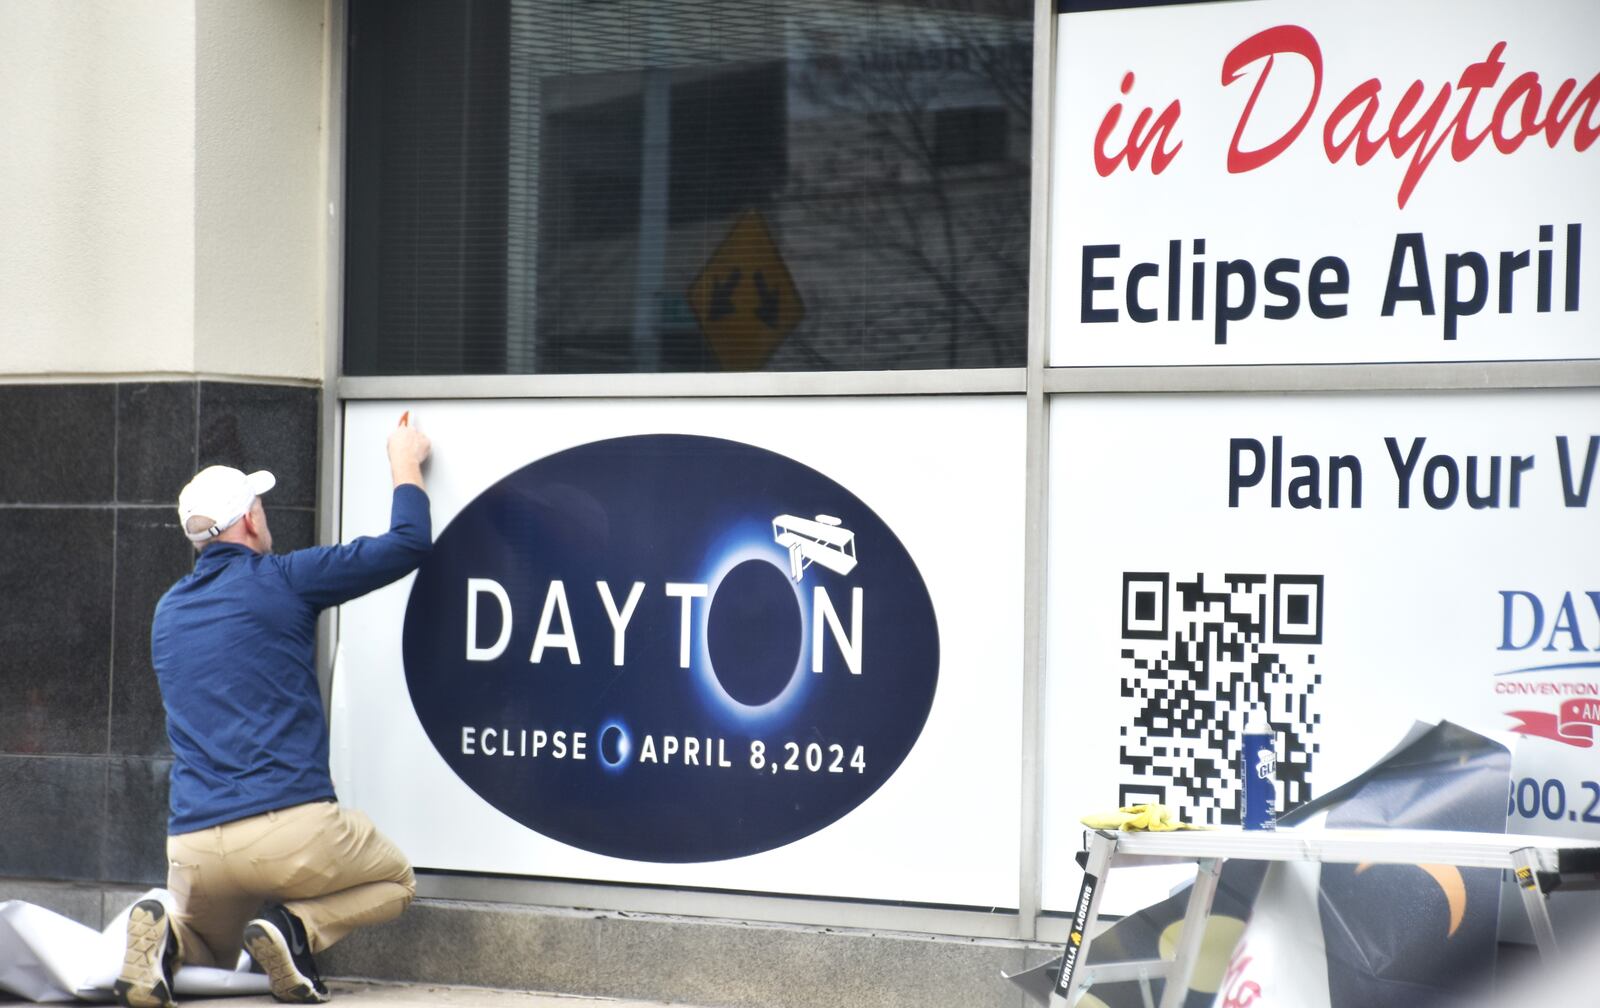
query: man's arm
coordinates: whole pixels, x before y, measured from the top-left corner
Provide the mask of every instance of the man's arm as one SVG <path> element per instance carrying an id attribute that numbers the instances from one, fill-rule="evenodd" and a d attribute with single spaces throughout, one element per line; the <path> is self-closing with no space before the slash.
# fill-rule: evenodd
<path id="1" fill-rule="evenodd" d="M 431 520 L 421 468 L 431 451 L 431 440 L 407 422 L 408 412 L 388 438 L 387 450 L 394 490 L 389 531 L 379 536 L 363 536 L 347 544 L 294 551 L 279 558 L 285 576 L 296 591 L 317 609 L 340 604 L 390 583 L 417 568 L 431 547 Z"/>

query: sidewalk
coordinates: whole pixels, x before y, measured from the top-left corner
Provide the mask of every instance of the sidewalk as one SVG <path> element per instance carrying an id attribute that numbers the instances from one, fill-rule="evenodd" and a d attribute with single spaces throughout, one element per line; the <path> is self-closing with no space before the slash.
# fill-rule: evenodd
<path id="1" fill-rule="evenodd" d="M 329 1008 L 410 1008 L 414 1006 L 446 1006 L 450 1008 L 669 1008 L 665 1003 L 484 989 L 416 984 L 386 984 L 332 979 L 328 984 L 333 997 Z M 211 1008 L 274 1008 L 279 1004 L 269 995 L 192 999 L 179 999 L 180 1008 L 207 1006 Z M 0 1005 L 18 1005 L 31 1004 L 0 993 Z"/>

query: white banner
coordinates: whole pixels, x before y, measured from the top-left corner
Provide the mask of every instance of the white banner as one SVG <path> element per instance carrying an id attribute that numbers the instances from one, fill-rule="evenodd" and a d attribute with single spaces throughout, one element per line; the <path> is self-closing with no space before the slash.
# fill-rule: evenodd
<path id="1" fill-rule="evenodd" d="M 1045 773 L 1044 906 L 1069 910 L 1076 891 L 1080 816 L 1139 801 L 1164 801 L 1195 822 L 1225 822 L 1238 809 L 1238 733 L 1248 705 L 1263 703 L 1276 730 L 1280 811 L 1326 792 L 1374 763 L 1417 721 L 1451 721 L 1514 745 L 1511 828 L 1517 832 L 1600 837 L 1600 433 L 1600 394 L 1590 390 L 1489 393 L 1063 397 L 1052 402 Z"/>
<path id="2" fill-rule="evenodd" d="M 1061 15 L 1057 20 L 1059 48 L 1053 159 L 1051 365 L 1151 365 L 1568 359 L 1600 357 L 1600 49 L 1600 6 L 1587 0 L 1349 0 L 1246 0 Z"/>
<path id="3" fill-rule="evenodd" d="M 418 574 L 342 608 L 333 715 L 335 773 L 341 799 L 365 809 L 421 868 L 976 906 L 1016 906 L 1020 818 L 1021 620 L 1024 409 L 1021 399 L 931 397 L 894 400 L 486 401 L 425 404 L 411 414 L 435 444 L 428 477 L 437 546 Z M 382 443 L 406 403 L 346 404 L 342 525 L 346 539 L 386 528 L 391 495 Z"/>

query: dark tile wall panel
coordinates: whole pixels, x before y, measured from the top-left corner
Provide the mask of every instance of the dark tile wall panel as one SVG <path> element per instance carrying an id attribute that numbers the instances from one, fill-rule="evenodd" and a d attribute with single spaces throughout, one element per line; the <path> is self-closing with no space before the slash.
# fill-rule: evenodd
<path id="1" fill-rule="evenodd" d="M 107 778 L 108 820 L 114 827 L 103 830 L 99 879 L 109 881 L 164 885 L 166 880 L 165 846 L 167 830 L 170 759 L 129 758 L 110 759 Z"/>
<path id="2" fill-rule="evenodd" d="M 283 553 L 315 545 L 315 513 L 308 509 L 276 507 L 268 501 L 267 506 L 269 526 L 273 534 L 274 553 Z"/>
<path id="3" fill-rule="evenodd" d="M 107 503 L 113 497 L 116 385 L 0 385 L 0 494 L 0 503 L 55 504 Z"/>
<path id="4" fill-rule="evenodd" d="M 199 387 L 199 465 L 225 464 L 247 471 L 266 469 L 274 473 L 278 483 L 268 499 L 277 507 L 316 507 L 318 409 L 321 392 L 311 388 L 202 382 Z"/>
<path id="5" fill-rule="evenodd" d="M 158 756 L 170 755 L 165 733 L 164 712 L 150 656 L 150 628 L 155 606 L 164 592 L 192 569 L 195 551 L 179 530 L 174 509 L 163 507 L 139 507 L 118 509 L 116 551 L 117 581 L 112 674 L 110 751 L 118 754 Z"/>
<path id="6" fill-rule="evenodd" d="M 6 612 L 0 623 L 0 696 L 7 698 L 0 722 L 0 753 L 104 753 L 106 749 L 112 631 L 114 510 L 107 508 L 0 508 L 0 585 L 5 586 Z"/>
<path id="7" fill-rule="evenodd" d="M 160 697 L 149 658 L 149 622 L 161 593 L 193 567 L 193 550 L 176 527 L 176 494 L 200 466 L 215 463 L 273 470 L 279 483 L 268 499 L 276 550 L 285 551 L 314 543 L 320 391 L 312 388 L 181 381 L 85 385 L 0 385 L 0 588 L 6 603 L 0 626 L 0 807 L 7 819 L 0 833 L 0 877 L 99 880 L 144 885 L 163 882 L 168 772 L 171 764 Z"/>
<path id="8" fill-rule="evenodd" d="M 0 755 L 0 808 L 5 810 L 5 828 L 0 830 L 0 875 L 62 879 L 97 879 L 102 861 L 100 834 L 105 824 L 106 761 L 102 758 L 68 757 L 40 757 Z"/>
<path id="9" fill-rule="evenodd" d="M 124 383 L 117 388 L 116 478 L 118 503 L 175 506 L 178 493 L 197 470 L 197 435 L 196 418 L 198 385 L 193 382 Z"/>

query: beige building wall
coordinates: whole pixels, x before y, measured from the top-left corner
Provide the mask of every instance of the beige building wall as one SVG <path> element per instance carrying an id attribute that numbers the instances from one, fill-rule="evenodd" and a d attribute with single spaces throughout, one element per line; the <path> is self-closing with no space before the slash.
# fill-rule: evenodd
<path id="1" fill-rule="evenodd" d="M 322 121 L 324 113 L 324 0 L 6 0 L 0 7 L 0 234 L 0 374 L 12 380 L 63 380 L 137 375 L 320 380 L 323 372 L 323 287 L 326 214 Z"/>
<path id="2" fill-rule="evenodd" d="M 324 84 L 324 0 L 204 0 L 196 5 L 195 198 L 195 293 L 193 329 L 195 369 L 208 374 L 321 378 L 323 373 L 323 283 L 328 215 L 323 152 Z"/>

